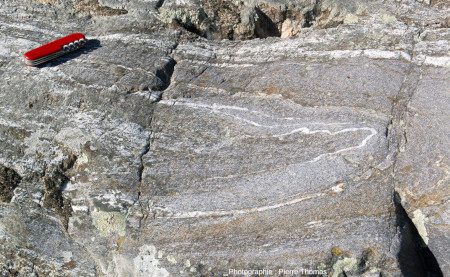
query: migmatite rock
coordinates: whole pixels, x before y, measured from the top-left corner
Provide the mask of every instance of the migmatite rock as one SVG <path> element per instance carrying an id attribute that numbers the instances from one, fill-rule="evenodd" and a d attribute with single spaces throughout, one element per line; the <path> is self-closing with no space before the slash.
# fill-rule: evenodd
<path id="1" fill-rule="evenodd" d="M 289 276 L 288 271 L 306 269 L 338 276 L 443 276 L 450 274 L 448 254 L 449 232 L 448 124 L 449 88 L 448 4 L 442 1 L 261 1 L 147 1 L 141 0 L 119 1 L 5 1 L 0 2 L 0 276 L 223 276 L 235 270 L 271 270 L 275 276 Z M 22 53 L 52 40 L 74 32 L 84 32 L 89 40 L 86 48 L 36 68 L 23 65 Z"/>

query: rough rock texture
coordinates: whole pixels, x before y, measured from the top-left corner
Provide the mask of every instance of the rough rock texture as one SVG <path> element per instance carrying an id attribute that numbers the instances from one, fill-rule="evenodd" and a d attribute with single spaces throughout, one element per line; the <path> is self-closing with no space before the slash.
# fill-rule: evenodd
<path id="1" fill-rule="evenodd" d="M 270 269 L 278 277 L 280 269 L 325 271 L 332 276 L 450 276 L 449 243 L 449 75 L 449 4 L 445 1 L 248 0 L 238 1 L 216 0 L 126 0 L 0 0 L 0 276 L 224 276 L 231 269 Z M 85 48 L 38 67 L 26 67 L 22 61 L 23 53 L 41 44 L 74 32 L 84 32 L 89 40 Z"/>

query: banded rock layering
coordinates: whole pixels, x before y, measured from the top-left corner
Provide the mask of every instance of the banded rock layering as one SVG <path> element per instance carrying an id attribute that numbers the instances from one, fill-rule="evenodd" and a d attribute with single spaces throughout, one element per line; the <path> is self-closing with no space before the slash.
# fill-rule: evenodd
<path id="1" fill-rule="evenodd" d="M 223 276 L 231 269 L 270 270 L 279 277 L 279 270 L 324 270 L 332 276 L 445 276 L 449 274 L 449 127 L 449 7 L 446 1 L 346 1 L 334 0 L 246 1 L 44 0 L 0 1 L 0 276 Z M 88 40 L 85 48 L 38 67 L 24 66 L 22 58 L 25 51 L 74 32 L 83 32 Z"/>

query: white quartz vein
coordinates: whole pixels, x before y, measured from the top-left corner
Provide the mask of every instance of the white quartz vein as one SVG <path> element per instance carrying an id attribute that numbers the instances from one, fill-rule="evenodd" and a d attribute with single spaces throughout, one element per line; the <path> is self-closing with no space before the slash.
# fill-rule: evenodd
<path id="1" fill-rule="evenodd" d="M 168 214 L 165 215 L 157 216 L 157 218 L 166 218 L 183 219 L 190 218 L 213 217 L 235 216 L 238 215 L 249 214 L 259 212 L 263 212 L 271 210 L 280 208 L 291 205 L 307 200 L 316 198 L 324 196 L 327 193 L 322 192 L 308 195 L 295 198 L 291 200 L 275 204 L 252 208 L 242 209 L 229 210 L 213 211 L 201 211 L 179 212 L 168 212 L 161 209 L 160 210 Z M 158 211 L 158 208 L 154 209 Z"/>
<path id="2" fill-rule="evenodd" d="M 214 211 L 198 211 L 176 212 L 168 211 L 161 208 L 154 208 L 163 214 L 157 217 L 161 218 L 170 218 L 181 219 L 190 218 L 213 217 L 233 216 L 267 211 L 295 204 L 305 200 L 316 198 L 324 196 L 327 192 L 323 192 L 300 196 L 290 200 L 274 204 L 252 208 Z M 368 131 L 370 132 L 358 145 L 340 149 L 334 152 L 322 154 L 308 161 L 298 164 L 292 164 L 287 166 L 291 166 L 317 162 L 322 158 L 326 156 L 331 156 L 340 153 L 365 147 L 371 138 L 377 134 L 376 129 L 369 127 L 357 127 L 347 128 L 337 131 L 333 131 L 325 129 L 312 130 L 306 127 L 299 127 L 288 132 L 274 135 L 271 137 L 282 137 L 292 135 L 298 133 L 308 134 L 323 133 L 333 136 L 339 134 L 349 132 Z M 215 104 L 211 105 L 203 103 L 196 103 L 180 101 L 164 100 L 159 102 L 160 104 L 171 105 L 181 105 L 196 109 L 204 109 L 209 110 L 215 113 L 232 117 L 253 126 L 263 128 L 275 128 L 280 126 L 275 126 L 265 125 L 231 114 L 222 112 L 221 110 L 232 110 L 240 112 L 253 112 L 247 108 L 235 106 L 219 105 Z M 231 175 L 222 177 L 212 177 L 215 179 L 222 178 L 226 179 L 236 177 L 240 175 Z M 334 123 L 329 123 L 330 126 L 340 126 L 340 124 Z M 343 126 L 349 123 L 342 123 Z"/>

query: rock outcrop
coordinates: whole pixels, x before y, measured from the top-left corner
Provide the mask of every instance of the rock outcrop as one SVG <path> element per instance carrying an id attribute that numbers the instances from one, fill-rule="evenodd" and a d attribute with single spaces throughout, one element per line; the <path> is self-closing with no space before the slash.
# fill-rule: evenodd
<path id="1" fill-rule="evenodd" d="M 238 269 L 290 277 L 295 270 L 334 276 L 445 276 L 450 274 L 449 245 L 449 83 L 449 4 L 445 1 L 242 0 L 238 1 L 168 0 L 0 0 L 0 276 L 239 276 Z M 26 67 L 21 56 L 30 49 L 74 32 L 82 32 L 89 38 L 85 48 L 38 67 Z"/>

